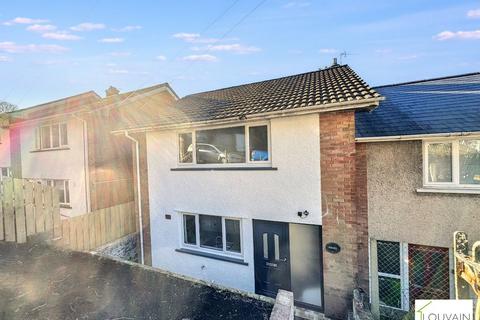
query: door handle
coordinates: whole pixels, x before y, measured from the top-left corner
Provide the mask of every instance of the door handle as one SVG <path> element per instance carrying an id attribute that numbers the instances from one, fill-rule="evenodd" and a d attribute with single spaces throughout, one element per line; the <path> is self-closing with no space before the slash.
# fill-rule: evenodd
<path id="1" fill-rule="evenodd" d="M 287 258 L 285 256 L 282 260 L 281 258 L 280 261 L 285 262 L 287 262 Z"/>

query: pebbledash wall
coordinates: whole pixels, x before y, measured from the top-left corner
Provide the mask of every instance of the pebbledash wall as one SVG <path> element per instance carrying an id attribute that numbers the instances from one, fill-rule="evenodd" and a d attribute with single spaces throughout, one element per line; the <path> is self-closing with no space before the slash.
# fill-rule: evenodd
<path id="1" fill-rule="evenodd" d="M 81 120 L 72 117 L 62 118 L 58 117 L 53 120 L 41 122 L 38 120 L 16 124 L 14 126 L 16 132 L 20 132 L 21 168 L 21 176 L 25 178 L 42 179 L 56 179 L 69 180 L 71 208 L 60 208 L 60 214 L 66 216 L 74 216 L 83 214 L 87 212 L 85 174 L 83 140 L 83 124 Z M 35 129 L 38 125 L 59 122 L 67 122 L 68 142 L 68 148 L 64 150 L 35 151 Z M 17 147 L 12 145 L 12 153 Z"/>
<path id="2" fill-rule="evenodd" d="M 272 167 L 276 167 L 279 171 L 171 171 L 170 168 L 177 168 L 177 131 L 147 133 L 149 195 L 152 237 L 152 256 L 153 266 L 214 282 L 227 286 L 253 292 L 255 288 L 254 283 L 254 275 L 252 219 L 258 219 L 319 225 L 323 222 L 321 217 L 319 127 L 319 114 L 272 119 L 270 123 Z M 181 211 L 242 218 L 243 259 L 248 266 L 175 252 L 181 245 Z M 308 210 L 310 214 L 306 219 L 299 218 L 296 212 Z M 166 214 L 173 215 L 171 220 L 164 219 Z"/>
<path id="3" fill-rule="evenodd" d="M 440 247 L 451 247 L 453 232 L 459 230 L 465 231 L 474 240 L 480 240 L 480 223 L 471 223 L 475 221 L 480 221 L 480 194 L 451 194 L 429 193 L 417 193 L 416 189 L 422 187 L 422 141 L 399 141 L 397 142 L 383 142 L 367 143 L 368 175 L 368 201 L 369 205 L 368 226 L 370 237 L 379 240 L 385 240 Z"/>

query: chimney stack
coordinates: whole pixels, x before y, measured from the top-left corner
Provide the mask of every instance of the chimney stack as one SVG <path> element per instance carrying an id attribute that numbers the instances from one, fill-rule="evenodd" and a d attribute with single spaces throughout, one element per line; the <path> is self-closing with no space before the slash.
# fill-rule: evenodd
<path id="1" fill-rule="evenodd" d="M 106 90 L 106 96 L 108 97 L 119 94 L 120 91 L 115 87 L 111 86 Z"/>
<path id="2" fill-rule="evenodd" d="M 332 66 L 337 66 L 338 65 L 336 56 L 334 59 L 333 57 L 333 61 Z"/>

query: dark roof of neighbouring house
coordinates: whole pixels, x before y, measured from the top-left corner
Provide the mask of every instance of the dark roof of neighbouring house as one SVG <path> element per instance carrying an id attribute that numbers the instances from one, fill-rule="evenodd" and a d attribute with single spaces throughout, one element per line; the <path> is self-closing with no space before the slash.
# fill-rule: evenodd
<path id="1" fill-rule="evenodd" d="M 480 72 L 466 74 L 404 83 L 375 87 L 374 89 L 385 97 L 378 107 L 370 112 L 362 111 L 356 111 L 356 134 L 357 138 L 431 134 L 439 133 L 468 132 L 480 131 Z"/>
<path id="2" fill-rule="evenodd" d="M 151 117 L 143 122 L 131 123 L 125 123 L 117 129 L 129 129 L 153 126 L 162 126 L 186 124 L 204 121 L 232 119 L 237 119 L 241 117 L 278 111 L 297 109 L 314 106 L 323 106 L 327 108 L 333 105 L 370 103 L 373 107 L 377 102 L 371 100 L 379 100 L 380 96 L 375 90 L 371 88 L 347 65 L 335 65 L 326 69 L 252 83 L 188 95 L 159 111 L 157 117 Z"/>

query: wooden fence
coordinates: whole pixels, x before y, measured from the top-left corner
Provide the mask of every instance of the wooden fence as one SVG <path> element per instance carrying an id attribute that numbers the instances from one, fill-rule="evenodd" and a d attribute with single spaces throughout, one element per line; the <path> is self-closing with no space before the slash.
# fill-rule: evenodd
<path id="1" fill-rule="evenodd" d="M 21 243 L 27 242 L 28 237 L 38 234 L 46 234 L 56 245 L 74 250 L 86 251 L 94 249 L 136 231 L 137 227 L 134 202 L 123 203 L 112 207 L 102 209 L 86 214 L 71 218 L 61 219 L 60 214 L 59 193 L 54 188 L 22 179 L 14 179 L 4 176 L 0 184 L 0 240 Z"/>
<path id="2" fill-rule="evenodd" d="M 13 179 L 9 177 L 3 177 L 0 186 L 1 203 L 0 214 L 0 240 L 10 241 L 19 243 L 23 243 L 27 241 L 27 237 L 40 233 L 48 233 L 52 238 L 57 238 L 61 236 L 61 224 L 59 210 L 60 209 L 58 192 L 55 192 L 54 188 L 22 179 Z"/>
<path id="3" fill-rule="evenodd" d="M 61 228 L 62 238 L 58 241 L 58 245 L 75 250 L 83 251 L 92 250 L 129 234 L 133 233 L 137 230 L 134 203 L 133 201 L 126 203 L 103 209 L 98 210 L 90 213 L 75 217 L 61 220 L 62 224 Z"/>

